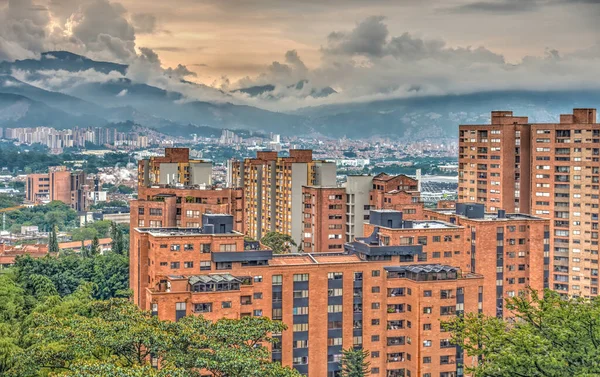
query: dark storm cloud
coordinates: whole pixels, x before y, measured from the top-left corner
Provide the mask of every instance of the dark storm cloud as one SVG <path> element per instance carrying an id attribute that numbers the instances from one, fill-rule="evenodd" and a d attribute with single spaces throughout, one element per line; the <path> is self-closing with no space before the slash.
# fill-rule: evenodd
<path id="1" fill-rule="evenodd" d="M 543 3 L 539 0 L 494 0 L 490 1 L 480 1 L 463 4 L 452 8 L 443 8 L 445 11 L 457 13 L 479 12 L 484 13 L 517 13 L 534 11 L 539 8 Z"/>

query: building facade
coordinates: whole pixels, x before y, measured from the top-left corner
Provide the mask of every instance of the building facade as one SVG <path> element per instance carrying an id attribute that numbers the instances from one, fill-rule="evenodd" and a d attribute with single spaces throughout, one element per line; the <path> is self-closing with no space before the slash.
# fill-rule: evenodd
<path id="1" fill-rule="evenodd" d="M 107 196 L 101 190 L 101 186 L 98 179 L 87 177 L 83 171 L 70 171 L 64 166 L 59 166 L 55 167 L 50 167 L 48 173 L 44 174 L 31 174 L 27 175 L 25 191 L 25 199 L 31 203 L 41 203 L 55 201 L 60 201 L 70 206 L 77 211 L 86 211 L 89 205 L 94 204 L 102 198 Z"/>
<path id="2" fill-rule="evenodd" d="M 210 188 L 206 189 L 183 187 L 178 188 L 161 185 L 148 187 L 138 186 L 138 199 L 130 201 L 130 207 L 131 227 L 171 227 L 198 228 L 202 226 L 202 214 L 232 214 L 234 221 L 234 231 L 245 232 L 243 197 L 242 189 L 218 188 Z"/>
<path id="3" fill-rule="evenodd" d="M 592 297 L 598 295 L 598 232 L 600 169 L 600 130 L 595 109 L 574 109 L 572 114 L 561 115 L 558 123 L 530 124 L 527 117 L 517 117 L 508 111 L 493 111 L 491 125 L 460 125 L 459 154 L 459 202 L 476 202 L 484 204 L 488 210 L 504 209 L 544 217 L 550 219 L 550 254 L 551 288 L 565 295 Z"/>
<path id="4" fill-rule="evenodd" d="M 178 185 L 189 186 L 210 186 L 212 183 L 212 163 L 201 160 L 191 160 L 189 157 L 189 148 L 165 148 L 165 156 L 153 157 L 138 161 L 138 185 L 146 187 L 154 185 L 170 185 L 174 186 Z"/>
<path id="5" fill-rule="evenodd" d="M 259 240 L 268 232 L 277 232 L 291 236 L 298 245 L 302 244 L 304 231 L 302 218 L 303 208 L 303 186 L 336 186 L 336 168 L 334 163 L 316 160 L 312 160 L 312 150 L 297 150 L 291 149 L 288 157 L 281 157 L 275 152 L 257 152 L 256 158 L 248 158 L 242 161 L 234 161 L 231 165 L 232 170 L 231 177 L 233 187 L 243 189 L 246 218 L 246 230 L 248 235 L 253 238 Z"/>
<path id="6" fill-rule="evenodd" d="M 271 349 L 273 360 L 293 367 L 307 376 L 339 376 L 342 350 L 351 347 L 361 347 L 369 351 L 371 374 L 389 376 L 455 377 L 464 375 L 463 364 L 469 362 L 461 350 L 450 344 L 449 335 L 441 330 L 441 322 L 459 314 L 471 312 L 510 317 L 510 313 L 498 308 L 497 296 L 508 297 L 509 293 L 497 288 L 498 280 L 515 277 L 514 294 L 525 294 L 527 285 L 539 290 L 543 287 L 545 226 L 549 221 L 529 216 L 484 213 L 481 205 L 457 207 L 457 213 L 432 210 L 427 220 L 406 220 L 400 211 L 388 210 L 372 211 L 364 230 L 368 237 L 362 237 L 344 245 L 344 252 L 273 255 L 271 251 L 261 249 L 260 244 L 244 242 L 244 235 L 234 231 L 232 216 L 205 215 L 202 229 L 162 228 L 136 228 L 132 230 L 130 278 L 136 304 L 163 319 L 175 321 L 187 315 L 202 315 L 211 320 L 249 316 L 265 316 L 285 323 L 289 329 L 273 336 L 279 341 Z M 524 250 L 523 265 L 499 277 L 500 240 L 512 239 L 514 226 L 514 240 L 528 239 L 518 250 Z"/>

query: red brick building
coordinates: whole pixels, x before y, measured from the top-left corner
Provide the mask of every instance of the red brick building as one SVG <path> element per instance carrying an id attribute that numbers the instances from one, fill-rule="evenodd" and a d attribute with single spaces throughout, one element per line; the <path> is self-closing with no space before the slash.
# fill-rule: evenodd
<path id="1" fill-rule="evenodd" d="M 303 251 L 308 253 L 317 252 L 326 252 L 331 251 L 338 252 L 342 251 L 346 239 L 345 235 L 347 204 L 347 196 L 345 188 L 338 187 L 303 186 L 303 201 L 304 205 L 303 212 Z"/>
<path id="2" fill-rule="evenodd" d="M 131 227 L 183 227 L 188 228 L 201 226 L 202 215 L 208 213 L 231 214 L 234 218 L 234 230 L 245 233 L 244 220 L 243 193 L 241 189 L 219 188 L 202 189 L 198 188 L 177 188 L 163 185 L 149 187 L 138 186 L 138 199 L 130 202 L 131 210 Z"/>
<path id="3" fill-rule="evenodd" d="M 549 220 L 522 214 L 507 214 L 502 209 L 495 213 L 485 213 L 483 205 L 458 203 L 456 210 L 425 210 L 425 219 L 441 220 L 462 226 L 466 230 L 463 239 L 463 250 L 470 256 L 467 267 L 470 271 L 484 276 L 484 293 L 488 299 L 494 296 L 496 304 L 496 316 L 501 317 L 511 316 L 503 310 L 505 298 L 523 294 L 530 288 L 540 291 L 549 287 L 549 279 L 550 259 L 549 255 L 550 225 Z"/>
<path id="4" fill-rule="evenodd" d="M 98 180 L 88 179 L 83 171 L 70 171 L 64 166 L 58 166 L 56 167 L 49 167 L 47 174 L 31 174 L 27 175 L 25 191 L 25 199 L 29 202 L 34 203 L 38 203 L 54 201 L 60 201 L 70 206 L 77 211 L 85 211 L 88 207 L 88 192 L 93 191 L 100 191 L 100 185 Z"/>
<path id="5" fill-rule="evenodd" d="M 273 336 L 280 341 L 272 350 L 272 357 L 308 376 L 339 376 L 341 350 L 354 346 L 370 351 L 371 374 L 390 376 L 463 376 L 462 364 L 468 361 L 459 349 L 449 344 L 449 335 L 440 330 L 440 322 L 463 312 L 476 312 L 507 317 L 498 298 L 520 293 L 526 286 L 542 289 L 546 263 L 544 247 L 548 235 L 544 228 L 549 221 L 529 216 L 499 213 L 486 215 L 481 206 L 460 206 L 454 214 L 449 211 L 428 211 L 426 220 L 407 220 L 401 212 L 390 210 L 371 211 L 364 236 L 346 244 L 344 253 L 310 253 L 275 255 L 256 244 L 245 243 L 242 234 L 233 231 L 233 220 L 230 216 L 206 215 L 201 229 L 165 228 L 136 228 L 131 231 L 131 281 L 135 303 L 164 319 L 176 320 L 186 315 L 203 315 L 209 319 L 264 316 L 283 321 L 289 328 L 282 333 Z M 506 279 L 515 279 L 509 283 L 497 285 Z"/>
<path id="6" fill-rule="evenodd" d="M 461 125 L 459 144 L 459 183 L 458 202 L 481 202 L 490 212 L 500 209 L 534 215 L 550 219 L 550 287 L 566 295 L 592 297 L 598 295 L 598 245 L 600 170 L 600 126 L 595 109 L 574 109 L 572 114 L 561 115 L 558 123 L 530 123 L 527 117 L 516 117 L 509 111 L 494 111 L 491 115 L 491 125 Z"/>
<path id="7" fill-rule="evenodd" d="M 368 176 L 349 176 L 347 181 L 342 187 L 328 186 L 303 186 L 303 252 L 318 252 L 341 251 L 344 243 L 353 241 L 355 237 L 363 236 L 363 224 L 369 217 L 369 210 L 374 209 L 389 209 L 402 211 L 406 219 L 423 219 L 423 204 L 420 200 L 420 194 L 417 190 L 418 181 L 404 175 L 390 176 L 383 173 L 374 177 Z"/>

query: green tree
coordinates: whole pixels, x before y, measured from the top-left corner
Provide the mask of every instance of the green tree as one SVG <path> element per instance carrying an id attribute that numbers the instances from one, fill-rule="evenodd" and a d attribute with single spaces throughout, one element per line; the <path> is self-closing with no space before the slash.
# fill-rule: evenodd
<path id="1" fill-rule="evenodd" d="M 368 350 L 350 348 L 349 349 L 343 350 L 341 364 L 342 369 L 341 374 L 342 377 L 365 377 L 370 374 L 370 362 L 367 361 L 370 356 Z"/>
<path id="2" fill-rule="evenodd" d="M 93 239 L 90 248 L 90 255 L 93 256 L 100 254 L 100 245 L 98 236 L 96 234 Z"/>
<path id="3" fill-rule="evenodd" d="M 42 373 L 63 376 L 93 376 L 102 371 L 101 376 L 199 376 L 198 368 L 205 368 L 216 376 L 241 377 L 295 377 L 299 375 L 296 371 L 271 362 L 269 350 L 263 344 L 271 341 L 268 333 L 283 330 L 285 325 L 265 318 L 249 317 L 239 320 L 220 320 L 214 323 L 197 316 L 187 317 L 178 322 L 161 321 L 149 312 L 139 310 L 133 303 L 124 299 L 112 299 L 107 301 L 94 301 L 87 304 L 85 309 L 67 316 L 51 311 L 33 313 L 35 326 L 30 329 L 30 346 L 21 353 L 13 370 L 13 375 L 32 376 Z M 158 357 L 164 370 L 144 374 L 151 366 L 151 356 Z M 169 371 L 175 374 L 164 374 Z"/>
<path id="4" fill-rule="evenodd" d="M 224 319 L 213 322 L 207 320 L 200 316 L 188 316 L 175 323 L 169 323 L 169 333 L 173 340 L 172 350 L 164 355 L 164 360 L 170 365 L 190 370 L 204 368 L 218 377 L 285 377 L 300 376 L 297 372 L 278 363 L 272 363 L 270 354 L 264 344 L 275 342 L 268 334 L 280 332 L 286 328 L 281 322 L 271 320 L 265 317 L 244 317 L 238 320 Z"/>
<path id="5" fill-rule="evenodd" d="M 276 232 L 268 232 L 262 237 L 261 242 L 265 245 L 271 248 L 274 253 L 278 254 L 287 253 L 291 251 L 292 246 L 297 246 L 297 245 L 291 236 L 283 234 Z"/>
<path id="6" fill-rule="evenodd" d="M 514 314 L 514 320 L 508 321 L 476 314 L 466 314 L 442 325 L 452 333 L 452 342 L 462 347 L 468 355 L 479 359 L 479 364 L 465 368 L 475 377 L 511 377 L 516 376 L 539 377 L 560 377 L 565 376 L 588 377 L 600 375 L 600 299 L 596 298 L 589 300 L 578 298 L 565 299 L 555 292 L 546 289 L 542 297 L 535 291 L 530 291 L 528 295 L 508 299 L 505 308 Z"/>
<path id="7" fill-rule="evenodd" d="M 51 231 L 49 235 L 49 242 L 48 246 L 50 254 L 51 253 L 57 253 L 59 252 L 59 248 L 57 234 L 57 225 L 53 226 Z"/>
<path id="8" fill-rule="evenodd" d="M 125 249 L 123 233 L 121 229 L 117 223 L 112 222 L 110 230 L 110 235 L 112 240 L 111 243 L 111 247 L 112 251 L 118 254 L 125 254 Z"/>
<path id="9" fill-rule="evenodd" d="M 71 237 L 73 241 L 79 241 L 90 240 L 98 236 L 98 231 L 95 229 L 91 227 L 82 227 L 84 228 L 80 228 L 74 229 L 71 233 Z"/>

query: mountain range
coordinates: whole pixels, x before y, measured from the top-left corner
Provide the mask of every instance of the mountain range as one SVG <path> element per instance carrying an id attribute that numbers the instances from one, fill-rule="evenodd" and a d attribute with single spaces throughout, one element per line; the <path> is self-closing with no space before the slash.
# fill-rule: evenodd
<path id="1" fill-rule="evenodd" d="M 600 102 L 600 91 L 495 91 L 456 95 L 426 96 L 354 103 L 345 103 L 303 108 L 287 113 L 270 111 L 251 106 L 222 102 L 191 100 L 178 91 L 169 91 L 144 83 L 134 82 L 124 76 L 129 66 L 108 62 L 98 62 L 82 56 L 62 51 L 43 53 L 39 60 L 31 59 L 12 62 L 0 62 L 0 127 L 15 127 L 50 126 L 60 128 L 100 126 L 121 122 L 133 122 L 168 134 L 186 136 L 203 126 L 203 134 L 207 130 L 232 129 L 271 132 L 287 135 L 318 135 L 329 137 L 367 138 L 373 136 L 391 136 L 406 139 L 430 139 L 438 137 L 456 137 L 458 124 L 488 122 L 491 110 L 513 110 L 515 114 L 529 116 L 531 121 L 544 122 L 558 121 L 559 114 L 569 112 L 576 107 L 596 107 Z M 26 72 L 29 83 L 51 70 L 74 72 L 93 70 L 105 74 L 116 72 L 120 78 L 71 86 L 59 92 L 44 89 L 15 78 L 15 72 Z M 277 101 L 283 94 L 273 84 L 239 89 L 240 93 L 270 101 Z M 331 87 L 309 89 L 306 79 L 282 89 L 319 98 L 337 95 Z M 193 83 L 182 81 L 183 85 L 198 85 Z M 232 94 L 224 93 L 225 99 Z"/>

